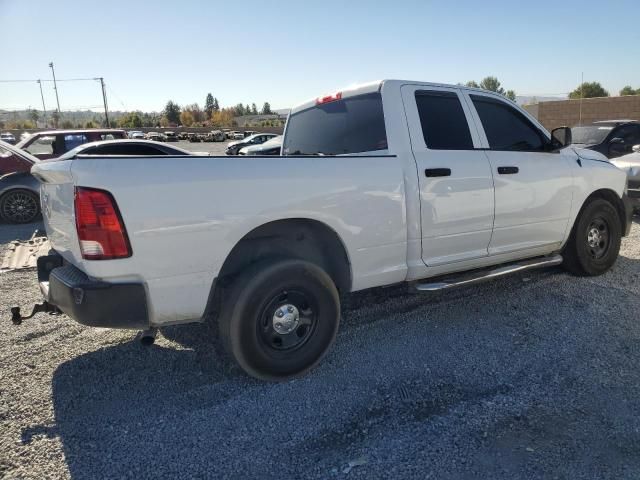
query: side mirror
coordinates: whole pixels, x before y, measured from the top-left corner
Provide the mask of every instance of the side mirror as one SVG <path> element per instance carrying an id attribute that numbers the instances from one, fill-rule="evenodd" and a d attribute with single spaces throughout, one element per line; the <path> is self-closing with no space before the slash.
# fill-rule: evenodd
<path id="1" fill-rule="evenodd" d="M 554 148 L 562 148 L 567 146 L 572 143 L 572 133 L 569 127 L 564 126 L 554 129 L 551 133 L 552 141 Z"/>
<path id="2" fill-rule="evenodd" d="M 620 144 L 620 145 L 625 143 L 624 139 L 623 139 L 619 137 L 614 137 L 616 138 L 611 139 L 609 143 L 612 145 L 616 144 Z"/>
<path id="3" fill-rule="evenodd" d="M 640 153 L 640 143 L 639 145 L 635 145 L 632 147 L 632 151 L 638 153 Z"/>

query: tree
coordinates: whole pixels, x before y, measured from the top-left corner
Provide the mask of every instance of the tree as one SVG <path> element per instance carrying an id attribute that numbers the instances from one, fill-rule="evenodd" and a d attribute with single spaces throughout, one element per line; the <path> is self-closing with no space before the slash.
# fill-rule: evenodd
<path id="1" fill-rule="evenodd" d="M 619 95 L 621 96 L 640 95 L 640 87 L 636 90 L 635 90 L 630 86 L 625 86 L 621 91 L 620 89 Z"/>
<path id="2" fill-rule="evenodd" d="M 261 113 L 264 115 L 268 115 L 272 114 L 271 108 L 269 103 L 267 102 L 266 101 L 263 105 Z"/>
<path id="3" fill-rule="evenodd" d="M 235 116 L 243 116 L 244 114 L 244 106 L 240 103 L 239 103 L 233 108 L 234 110 Z"/>
<path id="4" fill-rule="evenodd" d="M 56 110 L 52 112 L 52 117 L 54 128 L 58 128 L 59 121 L 61 116 L 60 117 L 60 113 Z"/>
<path id="5" fill-rule="evenodd" d="M 187 111 L 191 114 L 192 118 L 192 123 L 202 123 L 205 119 L 206 113 L 199 107 L 200 106 L 196 103 L 185 106 L 182 111 Z"/>
<path id="6" fill-rule="evenodd" d="M 505 95 L 505 92 L 497 78 L 498 77 L 488 76 L 483 79 L 480 84 L 480 88 L 490 91 Z"/>
<path id="7" fill-rule="evenodd" d="M 212 115 L 215 110 L 215 103 L 214 98 L 211 93 L 208 93 L 206 97 L 205 105 L 204 109 L 206 114 L 207 119 L 211 119 Z"/>
<path id="8" fill-rule="evenodd" d="M 169 124 L 177 125 L 180 121 L 180 116 L 181 110 L 180 106 L 173 101 L 169 100 L 167 103 L 163 112 L 163 114 Z"/>
<path id="9" fill-rule="evenodd" d="M 73 123 L 69 120 L 64 120 L 62 123 L 62 128 L 65 129 L 70 129 L 74 128 L 74 127 Z"/>
<path id="10" fill-rule="evenodd" d="M 31 109 L 29 112 L 29 116 L 30 118 L 37 127 L 37 123 L 40 116 L 38 111 L 35 109 Z"/>
<path id="11" fill-rule="evenodd" d="M 251 108 L 251 114 L 254 115 L 258 115 L 257 107 L 255 103 L 252 103 Z"/>
<path id="12" fill-rule="evenodd" d="M 184 109 L 180 114 L 180 120 L 182 125 L 189 127 L 194 123 L 194 119 L 193 115 L 191 111 Z"/>
<path id="13" fill-rule="evenodd" d="M 599 97 L 608 97 L 609 95 L 608 91 L 603 88 L 599 82 L 585 82 L 580 85 L 573 91 L 569 95 L 570 99 L 590 98 Z"/>
<path id="14" fill-rule="evenodd" d="M 214 104 L 213 111 L 215 112 L 219 112 L 220 110 L 220 108 L 218 100 L 215 96 L 214 99 Z"/>
<path id="15" fill-rule="evenodd" d="M 119 119 L 118 124 L 120 127 L 129 128 L 139 128 L 143 126 L 143 120 L 142 122 L 141 112 L 129 112 Z"/>
<path id="16" fill-rule="evenodd" d="M 88 128 L 92 129 L 93 128 L 97 128 L 97 125 L 91 120 L 87 122 L 86 123 L 84 127 L 84 128 Z"/>
<path id="17" fill-rule="evenodd" d="M 516 94 L 514 90 L 505 91 L 501 84 L 497 78 L 493 76 L 488 76 L 483 79 L 479 84 L 473 80 L 466 82 L 465 86 L 473 88 L 479 88 L 490 91 L 498 93 L 508 98 L 513 101 L 517 100 L 516 99 Z"/>

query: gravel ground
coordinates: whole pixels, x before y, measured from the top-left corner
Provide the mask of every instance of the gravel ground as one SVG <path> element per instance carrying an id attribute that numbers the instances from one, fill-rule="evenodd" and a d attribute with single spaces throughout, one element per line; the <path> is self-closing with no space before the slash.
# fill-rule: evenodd
<path id="1" fill-rule="evenodd" d="M 640 225 L 635 225 L 613 270 L 599 278 L 574 278 L 557 269 L 529 273 L 445 294 L 408 294 L 399 286 L 349 296 L 336 345 L 320 366 L 302 379 L 280 384 L 258 383 L 233 370 L 223 371 L 217 367 L 217 354 L 206 343 L 207 327 L 198 325 L 167 329 L 152 348 L 135 342 L 136 332 L 84 328 L 64 316 L 39 316 L 13 328 L 5 313 L 0 324 L 0 474 L 7 478 L 146 478 L 169 477 L 230 478 L 493 478 L 640 478 L 640 327 Z M 0 311 L 39 300 L 33 270 L 0 274 Z M 0 225 L 2 242 L 12 236 L 11 227 Z"/>

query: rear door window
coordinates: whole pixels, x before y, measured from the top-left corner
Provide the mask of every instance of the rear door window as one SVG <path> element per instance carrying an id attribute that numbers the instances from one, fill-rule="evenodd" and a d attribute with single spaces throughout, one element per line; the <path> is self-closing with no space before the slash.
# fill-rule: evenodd
<path id="1" fill-rule="evenodd" d="M 457 93 L 442 91 L 417 91 L 415 97 L 425 143 L 429 149 L 450 150 L 470 150 L 474 148 L 467 120 Z"/>
<path id="2" fill-rule="evenodd" d="M 83 134 L 69 134 L 64 136 L 64 151 L 66 152 L 71 150 L 83 144 L 88 142 L 88 138 Z"/>
<path id="3" fill-rule="evenodd" d="M 343 99 L 315 106 L 291 115 L 288 121 L 283 150 L 284 155 L 331 155 L 350 154 L 383 150 L 388 149 L 381 95 L 376 92 Z"/>

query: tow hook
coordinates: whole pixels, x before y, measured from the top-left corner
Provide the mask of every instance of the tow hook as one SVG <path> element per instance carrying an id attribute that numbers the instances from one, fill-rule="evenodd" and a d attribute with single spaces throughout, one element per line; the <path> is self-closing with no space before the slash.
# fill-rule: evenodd
<path id="1" fill-rule="evenodd" d="M 21 316 L 21 308 L 18 306 L 11 308 L 12 322 L 15 325 L 19 325 L 23 322 L 21 321 L 32 318 L 36 313 L 43 312 L 48 313 L 51 315 L 58 315 L 62 313 L 59 308 L 54 305 L 50 304 L 46 301 L 42 302 L 44 303 L 34 305 L 31 313 L 27 316 Z"/>

